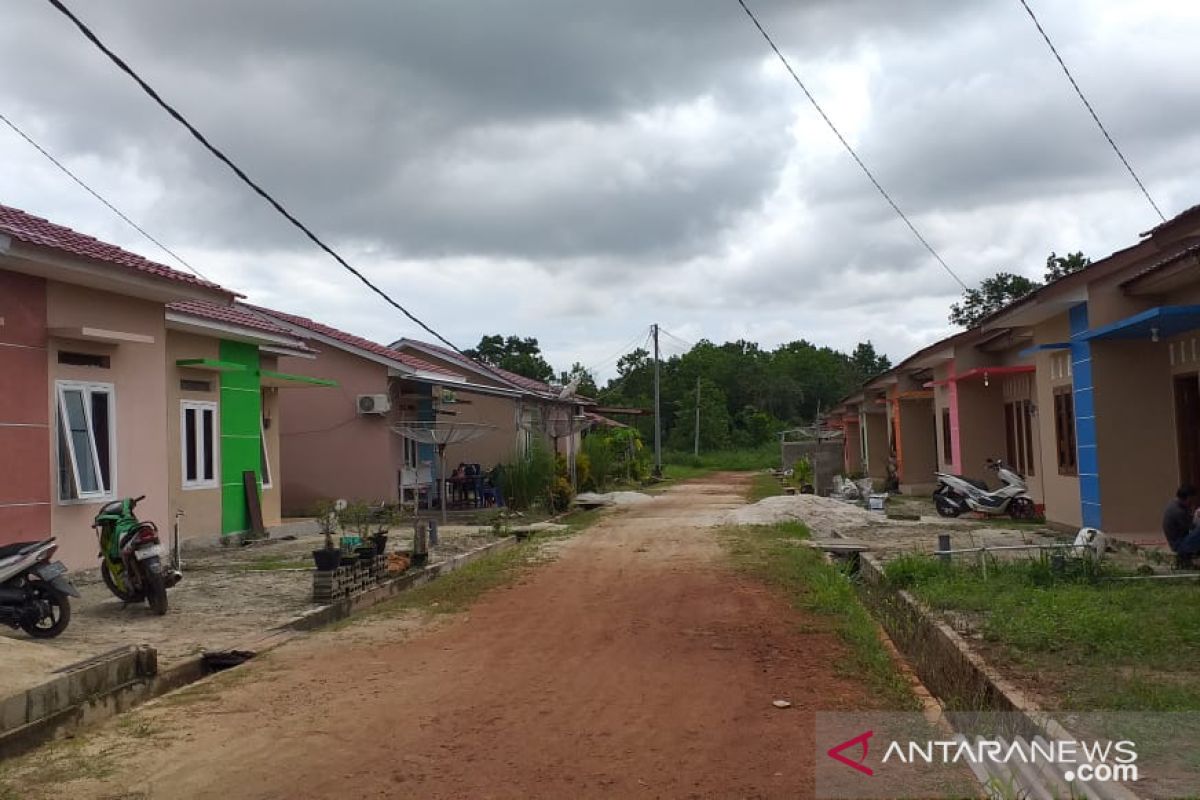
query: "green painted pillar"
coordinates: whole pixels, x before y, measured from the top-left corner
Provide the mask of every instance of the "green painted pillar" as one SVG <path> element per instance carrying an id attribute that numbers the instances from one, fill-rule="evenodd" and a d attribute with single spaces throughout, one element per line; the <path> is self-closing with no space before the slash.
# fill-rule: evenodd
<path id="1" fill-rule="evenodd" d="M 222 536 L 247 531 L 250 526 L 242 479 L 243 471 L 253 470 L 256 474 L 261 499 L 261 429 L 262 407 L 258 347 L 251 344 L 222 340 L 220 344 L 220 360 L 245 366 L 245 370 L 223 372 L 221 376 L 220 409 L 220 452 L 222 491 Z"/>

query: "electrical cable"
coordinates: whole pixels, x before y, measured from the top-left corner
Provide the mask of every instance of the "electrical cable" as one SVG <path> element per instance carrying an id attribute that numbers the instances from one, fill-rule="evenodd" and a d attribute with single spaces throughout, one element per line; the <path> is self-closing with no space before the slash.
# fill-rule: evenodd
<path id="1" fill-rule="evenodd" d="M 604 388 L 599 390 L 595 399 L 599 400 L 601 396 L 612 392 L 621 387 L 624 383 L 633 373 L 632 369 L 631 371 L 621 376 L 615 382 Z M 646 336 L 642 341 L 641 345 L 637 348 L 648 352 L 647 349 L 653 336 L 653 328 L 651 327 L 648 331 Z"/>
<path id="2" fill-rule="evenodd" d="M 139 233 L 173 258 L 186 269 L 205 280 L 215 283 L 206 275 L 192 265 L 170 248 L 146 231 L 86 183 L 1 112 L 0 120 L 76 183 Z"/>
<path id="3" fill-rule="evenodd" d="M 633 350 L 633 345 L 640 340 L 644 340 L 646 336 L 645 332 L 639 331 L 630 341 L 622 345 L 616 353 L 601 361 L 597 362 L 593 365 L 585 368 L 585 371 L 591 374 L 601 367 L 617 361 L 622 357 Z"/>
<path id="4" fill-rule="evenodd" d="M 1062 69 L 1069 82 L 1105 138 L 1160 219 L 1164 223 L 1166 219 L 1145 186 L 1102 122 L 1091 104 L 1086 97 L 1050 38 L 1027 1 L 1028 0 L 1018 0 L 1026 11 Z"/>
<path id="5" fill-rule="evenodd" d="M 908 217 L 899 207 L 841 133 L 803 82 L 744 0 L 737 1 L 788 72 L 824 121 L 870 181 L 895 212 L 907 226 L 916 238 L 954 280 L 967 292 L 968 287 L 918 230 Z"/>
<path id="6" fill-rule="evenodd" d="M 672 333 L 660 326 L 660 333 L 664 334 L 669 338 L 673 340 L 677 343 L 684 346 L 688 350 L 695 348 L 697 344 Z"/>
<path id="7" fill-rule="evenodd" d="M 159 106 L 186 129 L 204 147 L 216 158 L 227 166 L 236 176 L 323 251 L 385 301 L 422 329 L 461 355 L 465 355 L 455 345 L 392 298 L 348 262 L 249 176 L 223 152 L 209 141 L 184 115 L 162 98 L 160 94 L 123 60 L 101 41 L 96 34 L 59 0 L 46 0 L 70 20 L 81 33 L 137 84 Z"/>

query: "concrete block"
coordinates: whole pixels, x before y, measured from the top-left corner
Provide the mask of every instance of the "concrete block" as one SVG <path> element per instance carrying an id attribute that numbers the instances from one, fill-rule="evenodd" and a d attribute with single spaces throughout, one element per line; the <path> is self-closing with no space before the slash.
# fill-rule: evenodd
<path id="1" fill-rule="evenodd" d="M 26 696 L 23 692 L 0 701 L 0 731 L 8 731 L 24 725 L 28 721 L 27 714 L 27 701 Z"/>
<path id="2" fill-rule="evenodd" d="M 26 692 L 27 709 L 26 714 L 28 721 L 35 721 L 52 715 L 67 708 L 71 705 L 71 676 L 61 676 L 48 682 L 32 688 Z"/>

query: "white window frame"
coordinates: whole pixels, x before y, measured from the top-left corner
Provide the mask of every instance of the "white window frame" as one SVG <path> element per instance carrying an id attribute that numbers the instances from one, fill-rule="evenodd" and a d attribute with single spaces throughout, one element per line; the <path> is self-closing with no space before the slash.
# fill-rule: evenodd
<path id="1" fill-rule="evenodd" d="M 419 467 L 419 443 L 415 439 L 408 437 L 402 437 L 403 443 L 403 467 L 414 468 Z"/>
<path id="2" fill-rule="evenodd" d="M 180 430 L 181 486 L 185 490 L 220 488 L 220 438 L 219 403 L 211 401 L 180 400 Z M 213 451 L 212 456 L 213 476 L 210 480 L 202 477 L 192 480 L 187 479 L 187 413 L 188 409 L 196 411 L 197 428 L 195 438 L 197 450 L 196 456 L 197 476 L 202 475 L 205 456 L 202 422 L 204 411 L 211 411 L 213 423 L 212 439 Z"/>
<path id="3" fill-rule="evenodd" d="M 56 414 L 56 436 L 59 445 L 56 449 L 56 460 L 60 460 L 64 443 L 64 434 L 70 427 L 66 415 L 65 395 L 69 391 L 80 391 L 84 396 L 83 410 L 91 445 L 93 467 L 99 482 L 103 481 L 97 445 L 94 439 L 95 429 L 92 418 L 91 395 L 105 393 L 108 397 L 109 418 L 108 423 L 109 485 L 98 491 L 84 491 L 80 489 L 79 463 L 73 438 L 69 435 L 65 435 L 65 446 L 70 462 L 70 470 L 76 495 L 72 497 L 63 497 L 60 485 L 55 488 L 59 503 L 65 505 L 85 503 L 114 498 L 116 493 L 118 455 L 117 450 L 116 419 L 117 413 L 115 385 L 111 383 L 59 380 L 55 382 Z M 60 461 L 57 465 L 60 473 L 63 466 Z"/>
<path id="4" fill-rule="evenodd" d="M 264 490 L 273 488 L 272 481 L 270 459 L 270 453 L 267 443 L 267 438 L 265 432 L 265 426 L 260 418 L 260 458 L 263 470 L 262 478 L 262 487 Z"/>

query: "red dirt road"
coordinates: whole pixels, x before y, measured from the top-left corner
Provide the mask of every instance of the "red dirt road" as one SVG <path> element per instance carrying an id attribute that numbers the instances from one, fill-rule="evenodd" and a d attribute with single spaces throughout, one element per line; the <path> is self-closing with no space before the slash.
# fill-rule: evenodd
<path id="1" fill-rule="evenodd" d="M 159 701 L 88 736 L 81 751 L 118 765 L 116 773 L 39 788 L 32 796 L 84 798 L 193 798 L 301 800 L 311 798 L 794 798 L 812 795 L 812 711 L 874 708 L 863 686 L 836 669 L 846 650 L 820 620 L 797 613 L 782 597 L 731 571 L 707 522 L 740 502 L 745 476 L 721 475 L 677 487 L 651 503 L 622 509 L 573 539 L 555 546 L 556 558 L 531 570 L 517 584 L 485 594 L 468 612 L 419 629 L 411 618 L 371 620 L 288 644 L 242 669 L 243 676 L 193 702 Z M 771 706 L 780 697 L 794 703 L 789 710 Z"/>

